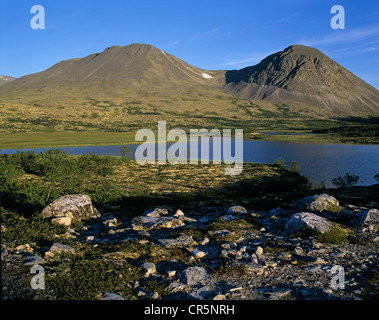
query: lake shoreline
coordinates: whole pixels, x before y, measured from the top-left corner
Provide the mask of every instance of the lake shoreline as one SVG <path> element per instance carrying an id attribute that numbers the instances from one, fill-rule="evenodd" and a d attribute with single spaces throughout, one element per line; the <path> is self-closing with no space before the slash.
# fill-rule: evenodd
<path id="1" fill-rule="evenodd" d="M 38 132 L 16 133 L 0 133 L 0 149 L 35 148 L 50 148 L 73 147 L 96 146 L 118 145 L 127 144 L 137 144 L 141 142 L 135 141 L 135 132 L 96 132 L 87 131 L 83 132 Z M 327 134 L 317 134 L 308 132 L 288 131 L 283 132 L 261 131 L 263 133 L 251 132 L 245 133 L 244 140 L 277 141 L 299 142 L 320 143 L 335 143 L 379 145 L 379 138 L 351 137 L 334 136 Z"/>
<path id="2" fill-rule="evenodd" d="M 347 173 L 359 176 L 360 178 L 358 185 L 370 185 L 375 182 L 373 176 L 378 172 L 379 152 L 378 145 L 362 144 L 357 144 L 334 142 L 286 141 L 267 140 L 262 139 L 260 140 L 244 140 L 243 163 L 264 163 L 268 164 L 276 162 L 278 160 L 283 160 L 289 165 L 294 162 L 300 164 L 300 173 L 308 177 L 314 185 L 324 185 L 331 188 L 332 179 Z M 62 147 L 55 147 L 71 155 L 81 155 L 91 153 L 119 158 L 122 158 L 122 151 L 127 153 L 124 156 L 129 159 L 135 159 L 135 153 L 139 145 L 135 143 L 130 143 L 101 145 Z M 3 149 L 0 154 L 11 154 L 17 152 L 18 149 Z M 44 148 L 30 148 L 30 150 L 39 153 L 53 148 L 46 147 Z M 167 142 L 167 148 L 174 144 L 174 142 Z M 212 140 L 210 142 L 210 151 L 213 150 Z M 209 153 L 209 158 L 212 163 L 212 153 Z M 191 159 L 190 155 L 187 159 L 187 164 Z"/>

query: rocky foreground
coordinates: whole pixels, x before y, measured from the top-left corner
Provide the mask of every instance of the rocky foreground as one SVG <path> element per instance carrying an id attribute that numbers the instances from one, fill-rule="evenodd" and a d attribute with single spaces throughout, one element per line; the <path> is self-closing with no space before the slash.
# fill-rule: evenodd
<path id="1" fill-rule="evenodd" d="M 54 236 L 54 241 L 45 246 L 33 243 L 18 245 L 11 241 L 2 244 L 2 279 L 3 299 L 109 299 L 113 300 L 132 299 L 155 299 L 276 300 L 286 299 L 293 300 L 378 299 L 378 244 L 379 208 L 377 203 L 373 203 L 371 208 L 340 204 L 337 199 L 326 193 L 298 200 L 290 211 L 277 208 L 267 212 L 249 211 L 241 206 L 225 207 L 201 207 L 195 211 L 184 212 L 176 208 L 155 208 L 133 218 L 129 218 L 96 210 L 87 195 L 73 195 L 60 198 L 45 208 L 40 215 L 50 223 L 67 226 L 66 232 Z M 82 283 L 69 283 L 76 275 L 64 279 L 63 274 L 69 274 L 74 262 L 80 261 L 91 265 L 95 258 L 106 266 L 104 277 L 97 280 L 108 283 L 107 290 L 92 291 L 84 295 L 88 291 Z M 30 285 L 31 278 L 30 267 L 40 264 L 45 270 L 46 290 L 33 290 Z M 64 295 L 71 290 L 71 286 L 76 286 L 76 295 Z M 8 232 L 6 223 L 1 229 L 2 236 Z M 83 296 L 79 295 L 83 287 Z"/>

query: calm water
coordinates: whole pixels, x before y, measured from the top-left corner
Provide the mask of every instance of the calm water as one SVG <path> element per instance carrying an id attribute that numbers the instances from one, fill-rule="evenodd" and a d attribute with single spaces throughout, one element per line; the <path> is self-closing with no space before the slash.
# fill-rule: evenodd
<path id="1" fill-rule="evenodd" d="M 367 145 L 324 143 L 304 143 L 276 141 L 244 141 L 244 161 L 263 163 L 273 163 L 276 159 L 283 158 L 287 162 L 297 161 L 301 163 L 300 172 L 309 178 L 312 183 L 317 184 L 324 182 L 327 187 L 332 187 L 331 181 L 334 177 L 347 173 L 358 175 L 360 178 L 358 185 L 370 185 L 376 183 L 373 177 L 376 173 L 379 173 L 379 145 Z M 101 155 L 121 156 L 121 146 L 113 146 L 66 147 L 61 149 L 72 155 L 79 155 L 91 152 Z M 130 150 L 128 154 L 128 158 L 134 158 L 134 153 L 138 145 L 136 144 L 127 145 Z M 9 149 L 7 150 L 2 150 L 2 153 L 14 153 L 17 149 Z M 38 153 L 47 149 L 33 149 Z M 167 146 L 172 145 L 167 142 Z"/>

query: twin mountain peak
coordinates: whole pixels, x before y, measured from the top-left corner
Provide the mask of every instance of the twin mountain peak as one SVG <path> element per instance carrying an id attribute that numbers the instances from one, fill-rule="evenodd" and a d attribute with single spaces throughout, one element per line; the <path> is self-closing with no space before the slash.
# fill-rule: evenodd
<path id="1" fill-rule="evenodd" d="M 158 96 L 165 96 L 167 92 L 199 90 L 206 94 L 207 90 L 225 92 L 240 99 L 265 100 L 270 102 L 310 108 L 324 109 L 326 111 L 352 113 L 359 111 L 371 115 L 379 113 L 379 91 L 362 80 L 317 49 L 300 45 L 293 45 L 269 56 L 256 65 L 237 70 L 204 70 L 193 66 L 151 45 L 135 43 L 127 46 L 112 46 L 99 53 L 92 54 L 86 57 L 62 61 L 44 71 L 9 81 L 0 86 L 0 97 L 8 100 L 19 96 L 22 92 L 43 90 L 44 94 L 54 97 L 54 91 L 64 88 L 64 93 L 71 96 L 88 91 L 89 96 L 93 90 L 103 91 L 103 96 L 114 96 L 126 90 L 140 91 L 145 90 L 152 92 Z"/>

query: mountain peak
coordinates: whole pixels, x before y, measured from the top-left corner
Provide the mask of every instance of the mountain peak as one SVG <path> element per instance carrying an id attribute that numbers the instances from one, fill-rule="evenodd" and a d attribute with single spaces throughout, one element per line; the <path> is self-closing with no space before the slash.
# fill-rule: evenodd
<path id="1" fill-rule="evenodd" d="M 316 54 L 314 53 L 322 54 L 322 52 L 315 48 L 307 46 L 296 44 L 294 44 L 284 49 L 282 52 L 286 52 L 288 51 L 305 54 Z"/>
<path id="2" fill-rule="evenodd" d="M 19 99 L 21 95 L 25 101 L 35 101 L 36 98 L 48 101 L 60 101 L 62 96 L 72 98 L 83 96 L 110 100 L 114 97 L 134 96 L 145 90 L 153 95 L 168 97 L 170 92 L 200 92 L 209 90 L 226 91 L 239 98 L 245 99 L 264 100 L 296 107 L 309 107 L 327 111 L 353 113 L 359 110 L 376 114 L 379 98 L 378 91 L 328 57 L 317 49 L 297 44 L 290 46 L 263 59 L 259 64 L 238 70 L 229 71 L 217 70 L 209 71 L 197 68 L 149 44 L 135 43 L 125 46 L 110 46 L 100 53 L 95 53 L 83 58 L 72 59 L 63 61 L 42 72 L 22 77 L 1 86 L 0 93 L 1 98 Z"/>
<path id="3" fill-rule="evenodd" d="M 306 105 L 325 108 L 331 110 L 341 109 L 351 111 L 363 107 L 373 111 L 378 100 L 378 92 L 373 88 L 317 49 L 301 45 L 291 45 L 283 50 L 275 53 L 262 60 L 259 64 L 239 70 L 228 71 L 225 76 L 228 90 L 240 98 L 247 99 L 261 99 L 278 102 L 293 101 L 300 105 Z"/>
<path id="4" fill-rule="evenodd" d="M 138 53 L 141 54 L 146 53 L 151 51 L 154 52 L 158 52 L 162 51 L 152 45 L 148 44 L 138 43 L 134 43 L 129 45 L 123 46 L 115 45 L 107 48 L 102 52 L 109 52 L 107 51 L 113 52 L 121 50 L 124 52 Z"/>

